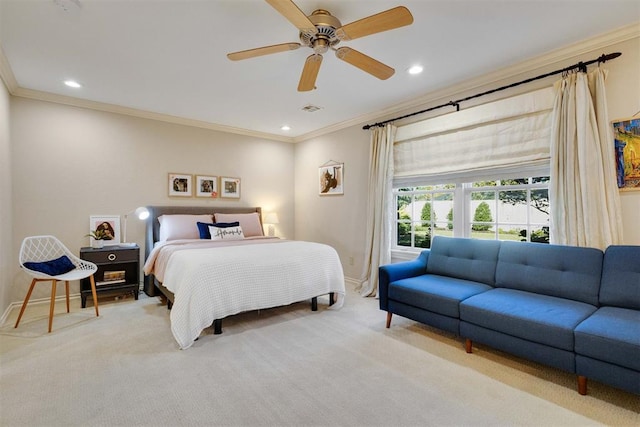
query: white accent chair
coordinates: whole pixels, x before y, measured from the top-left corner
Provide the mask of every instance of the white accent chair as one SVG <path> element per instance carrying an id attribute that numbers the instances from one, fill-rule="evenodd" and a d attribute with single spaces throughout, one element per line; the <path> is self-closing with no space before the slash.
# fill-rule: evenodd
<path id="1" fill-rule="evenodd" d="M 14 327 L 17 328 L 21 319 L 36 283 L 43 281 L 51 281 L 52 285 L 48 331 L 51 333 L 56 293 L 56 285 L 58 281 L 65 281 L 67 314 L 69 310 L 69 281 L 83 279 L 89 277 L 91 285 L 96 316 L 99 316 L 96 288 L 93 274 L 97 271 L 97 266 L 90 262 L 78 258 L 55 237 L 46 235 L 28 237 L 23 240 L 20 251 L 19 262 L 22 269 L 33 278 Z M 76 268 L 62 274 L 52 275 L 26 267 L 24 263 L 43 263 L 57 259 L 65 255 Z"/>

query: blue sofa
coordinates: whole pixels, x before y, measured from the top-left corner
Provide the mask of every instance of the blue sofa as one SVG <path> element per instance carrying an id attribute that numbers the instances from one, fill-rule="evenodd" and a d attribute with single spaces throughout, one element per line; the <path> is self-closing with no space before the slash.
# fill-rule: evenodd
<path id="1" fill-rule="evenodd" d="M 381 266 L 379 272 L 379 298 L 381 310 L 387 311 L 387 329 L 391 324 L 392 314 L 396 314 L 464 337 L 466 351 L 471 354 L 474 341 L 547 365 L 578 375 L 578 393 L 587 394 L 587 377 L 640 395 L 640 246 L 611 246 L 604 253 L 598 249 L 522 242 L 468 239 L 435 236 L 430 249 L 424 250 L 412 261 Z"/>

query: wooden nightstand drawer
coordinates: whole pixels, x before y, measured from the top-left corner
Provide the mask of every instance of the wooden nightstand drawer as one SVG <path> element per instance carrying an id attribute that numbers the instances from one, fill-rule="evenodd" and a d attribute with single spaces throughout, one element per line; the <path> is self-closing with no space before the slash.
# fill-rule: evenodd
<path id="1" fill-rule="evenodd" d="M 122 249 L 118 248 L 111 248 L 105 247 L 105 248 L 93 250 L 87 250 L 82 253 L 82 258 L 86 260 L 97 264 L 137 261 L 139 260 L 139 248 L 126 248 Z"/>

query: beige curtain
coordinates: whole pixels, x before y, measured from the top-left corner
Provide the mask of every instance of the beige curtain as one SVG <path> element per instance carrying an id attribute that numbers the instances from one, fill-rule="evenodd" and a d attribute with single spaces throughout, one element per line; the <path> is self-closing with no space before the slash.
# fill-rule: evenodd
<path id="1" fill-rule="evenodd" d="M 378 288 L 378 266 L 390 263 L 390 245 L 391 239 L 390 222 L 392 207 L 393 148 L 396 126 L 389 124 L 384 127 L 377 127 L 372 130 L 371 135 L 369 177 L 369 185 L 367 211 L 367 229 L 365 259 L 361 282 L 360 292 L 362 296 L 375 296 Z"/>
<path id="2" fill-rule="evenodd" d="M 551 243 L 591 247 L 603 249 L 610 245 L 622 243 L 622 226 L 619 197 L 616 180 L 613 138 L 608 117 L 604 84 L 606 72 L 599 68 L 588 74 L 580 72 L 569 75 L 555 84 L 556 93 L 552 118 L 551 139 L 551 179 L 549 192 L 552 209 L 551 216 Z"/>

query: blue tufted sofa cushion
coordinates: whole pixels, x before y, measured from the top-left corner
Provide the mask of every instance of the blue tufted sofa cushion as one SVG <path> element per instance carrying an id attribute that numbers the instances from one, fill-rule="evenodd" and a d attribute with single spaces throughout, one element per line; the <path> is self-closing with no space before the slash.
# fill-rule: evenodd
<path id="1" fill-rule="evenodd" d="M 494 240 L 484 240 L 461 238 L 449 238 L 436 235 L 432 241 L 431 252 L 428 260 L 427 273 L 474 281 L 494 286 L 495 280 L 496 265 L 500 248 L 500 241 Z"/>
<path id="2" fill-rule="evenodd" d="M 496 272 L 496 287 L 509 288 L 584 302 L 597 307 L 602 269 L 603 252 L 597 249 L 591 248 L 508 241 L 502 241 Z"/>
<path id="3" fill-rule="evenodd" d="M 604 258 L 602 278 L 600 293 L 600 304 L 607 306 L 614 306 L 631 309 L 640 310 L 640 246 L 609 246 L 605 252 Z"/>
<path id="4" fill-rule="evenodd" d="M 590 315 L 596 311 L 596 307 L 588 304 L 570 300 L 516 290 L 500 288 L 491 290 L 471 297 L 460 303 L 460 319 L 479 326 L 530 341 L 570 351 L 574 351 L 574 328 Z"/>
<path id="5" fill-rule="evenodd" d="M 575 330 L 575 349 L 577 353 L 599 360 L 619 365 L 640 371 L 640 311 L 613 307 L 602 307 L 591 316 L 578 325 Z"/>

